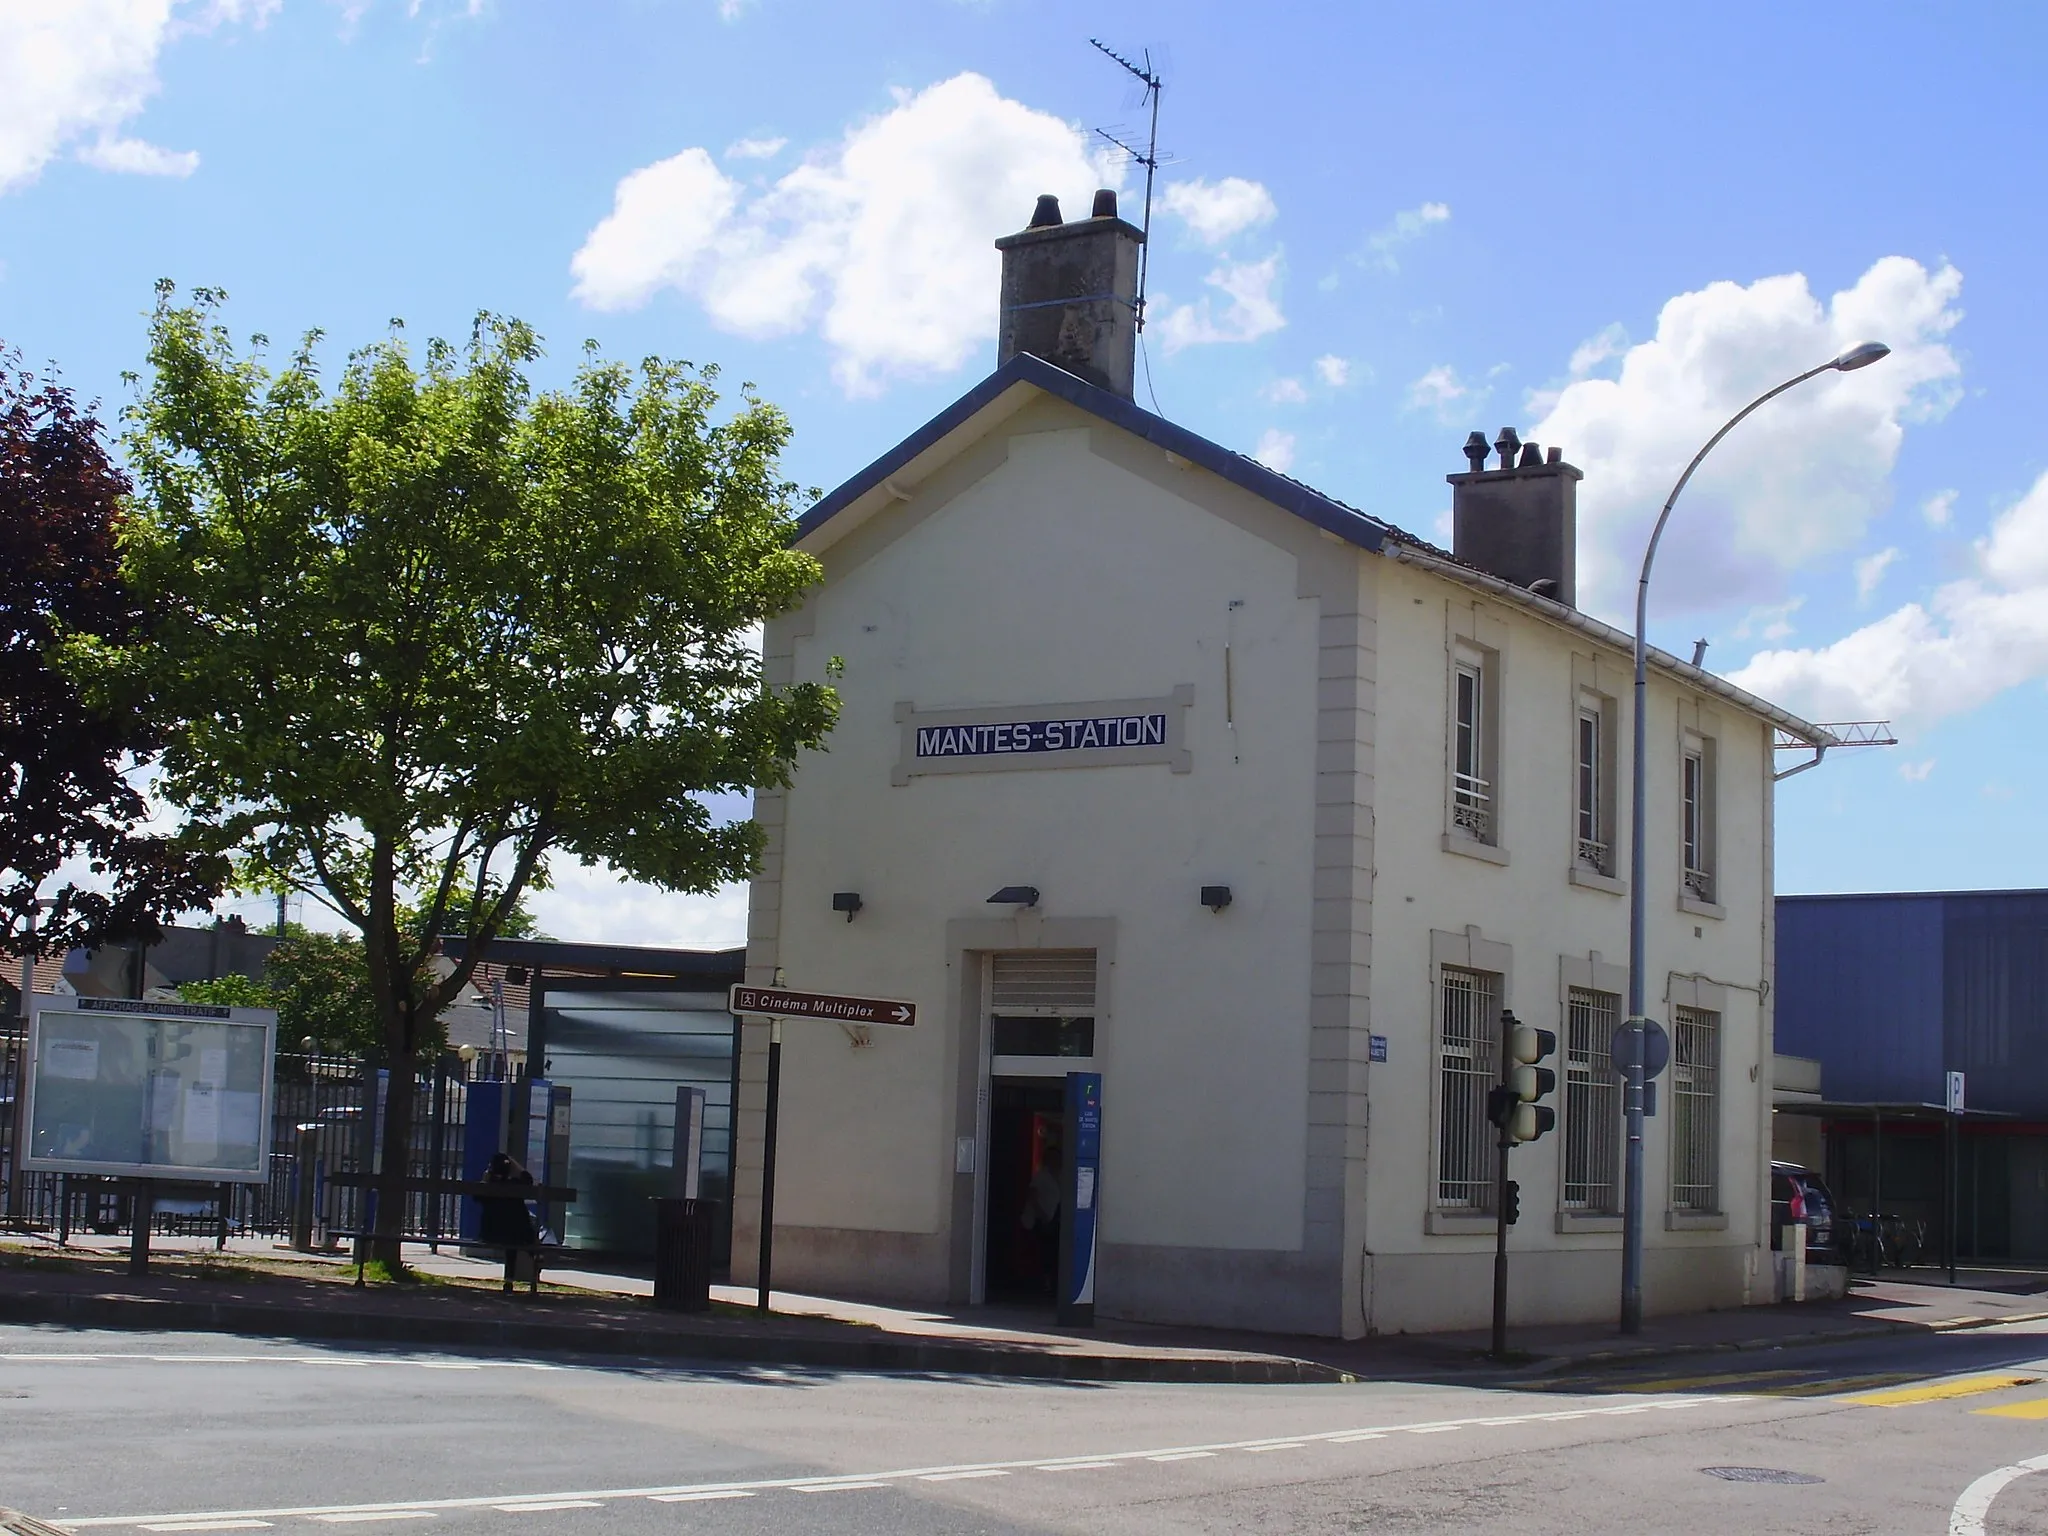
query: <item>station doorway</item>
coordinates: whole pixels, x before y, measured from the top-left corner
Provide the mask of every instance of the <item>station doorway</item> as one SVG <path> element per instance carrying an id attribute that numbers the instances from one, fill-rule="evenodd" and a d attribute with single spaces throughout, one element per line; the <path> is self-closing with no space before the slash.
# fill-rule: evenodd
<path id="1" fill-rule="evenodd" d="M 1059 1241 L 1059 1193 L 1063 1163 L 1063 1090 L 1059 1079 L 997 1079 L 991 1083 L 984 1268 L 986 1299 L 993 1304 L 1053 1305 Z"/>

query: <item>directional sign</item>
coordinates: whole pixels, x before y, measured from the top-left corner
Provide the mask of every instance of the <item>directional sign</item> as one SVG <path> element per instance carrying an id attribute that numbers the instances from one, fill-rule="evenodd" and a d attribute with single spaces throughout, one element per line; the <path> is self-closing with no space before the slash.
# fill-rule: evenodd
<path id="1" fill-rule="evenodd" d="M 851 1024 L 911 1026 L 915 1023 L 916 1005 L 905 1001 L 814 993 L 780 988 L 766 988 L 737 985 L 731 988 L 729 1006 L 733 1013 L 795 1018 L 815 1018 Z"/>

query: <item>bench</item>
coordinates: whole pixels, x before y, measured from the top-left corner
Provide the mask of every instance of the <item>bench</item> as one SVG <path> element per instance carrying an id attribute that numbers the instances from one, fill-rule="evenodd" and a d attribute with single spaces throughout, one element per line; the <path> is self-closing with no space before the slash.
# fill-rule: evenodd
<path id="1" fill-rule="evenodd" d="M 457 1195 L 481 1201 L 510 1200 L 567 1205 L 577 1200 L 575 1188 L 492 1181 L 450 1179 L 409 1176 L 400 1182 L 404 1194 Z M 466 1245 L 496 1249 L 504 1254 L 504 1294 L 514 1292 L 516 1261 L 522 1254 L 531 1258 L 534 1264 L 529 1279 L 529 1294 L 536 1294 L 545 1258 L 566 1253 L 564 1245 L 551 1243 L 509 1244 L 461 1239 Z M 374 1231 L 376 1202 L 385 1182 L 375 1174 L 347 1173 L 327 1175 L 329 1185 L 366 1190 L 367 1225 L 357 1228 L 329 1228 L 330 1235 L 359 1241 L 381 1235 Z M 364 1286 L 367 1251 L 358 1246 L 356 1286 Z"/>

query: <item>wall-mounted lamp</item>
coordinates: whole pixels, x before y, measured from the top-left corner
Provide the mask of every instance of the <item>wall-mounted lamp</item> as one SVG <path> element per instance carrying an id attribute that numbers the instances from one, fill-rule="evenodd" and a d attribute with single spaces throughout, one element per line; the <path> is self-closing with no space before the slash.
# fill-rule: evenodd
<path id="1" fill-rule="evenodd" d="M 862 897 L 858 892 L 835 892 L 832 897 L 832 909 L 836 912 L 844 912 L 849 923 L 863 907 Z"/>
<path id="2" fill-rule="evenodd" d="M 1222 885 L 1207 885 L 1200 888 L 1200 903 L 1214 912 L 1219 912 L 1232 903 L 1233 895 L 1230 887 Z"/>
<path id="3" fill-rule="evenodd" d="M 1036 907 L 1039 900 L 1039 891 L 1036 887 L 1017 885 L 1003 887 L 987 899 L 988 904 L 1006 904 L 1029 908 Z"/>

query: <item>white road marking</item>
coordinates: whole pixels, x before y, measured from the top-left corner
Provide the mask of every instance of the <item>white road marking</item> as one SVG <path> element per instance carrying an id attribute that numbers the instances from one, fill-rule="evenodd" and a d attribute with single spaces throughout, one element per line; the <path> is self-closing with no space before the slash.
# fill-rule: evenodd
<path id="1" fill-rule="evenodd" d="M 325 1356 L 32 1352 L 0 1351 L 0 1366 L 12 1363 L 58 1364 L 97 1363 L 155 1363 L 197 1365 L 289 1365 L 351 1367 L 381 1366 L 464 1371 L 492 1369 L 539 1371 L 560 1371 L 572 1368 L 543 1362 L 494 1360 L 469 1362 L 405 1356 Z"/>
<path id="2" fill-rule="evenodd" d="M 918 1480 L 932 1482 L 947 1482 L 951 1481 L 1003 1477 L 1010 1475 L 1007 1470 L 998 1468 L 984 1468 L 953 1472 L 925 1474 Z"/>
<path id="3" fill-rule="evenodd" d="M 1112 1468 L 1121 1463 L 1109 1460 L 1090 1460 L 1069 1462 L 1040 1466 L 1037 1470 L 1044 1472 L 1059 1472 L 1075 1470 L 1086 1470 Z"/>
<path id="4" fill-rule="evenodd" d="M 553 1499 L 494 1504 L 493 1508 L 504 1513 L 545 1513 L 571 1509 L 604 1507 L 601 1501 L 589 1499 Z"/>
<path id="5" fill-rule="evenodd" d="M 1969 1485 L 1953 1507 L 1949 1528 L 1950 1536 L 1984 1536 L 1986 1518 L 1997 1495 L 2010 1483 L 2030 1473 L 2048 1469 L 2048 1454 L 2028 1459 L 1987 1473 Z"/>
<path id="6" fill-rule="evenodd" d="M 312 1516 L 314 1520 L 325 1523 L 364 1523 L 437 1517 L 433 1511 L 422 1510 L 346 1512 Z"/>
<path id="7" fill-rule="evenodd" d="M 268 1527 L 273 1523 L 264 1519 L 246 1519 L 200 1520 L 174 1520 L 142 1525 L 142 1529 L 157 1532 L 193 1532 L 254 1529 Z"/>
<path id="8" fill-rule="evenodd" d="M 818 1494 L 842 1491 L 877 1489 L 884 1489 L 890 1486 L 889 1482 L 872 1480 L 848 1480 L 825 1483 L 800 1484 L 794 1485 L 794 1491 L 809 1494 Z"/>
<path id="9" fill-rule="evenodd" d="M 829 1478 L 816 1475 L 755 1480 L 543 1493 L 511 1497 L 499 1495 L 392 1501 L 351 1505 L 326 1505 L 83 1518 L 65 1522 L 73 1530 L 113 1527 L 156 1529 L 152 1522 L 169 1522 L 174 1529 L 245 1529 L 282 1519 L 342 1513 L 467 1510 L 552 1505 L 569 1508 L 627 1499 L 669 1499 L 695 1494 L 721 1496 L 777 1490 L 823 1492 L 884 1487 L 937 1474 L 990 1471 L 1046 1470 L 1202 1459 L 1261 1446 L 1353 1443 L 1403 1433 L 1435 1433 L 1470 1427 L 1533 1424 L 1747 1403 L 1755 1398 L 1739 1395 L 1672 1398 L 1648 1403 L 1510 1415 L 1486 1415 L 1422 1424 L 1387 1424 L 1302 1435 L 1284 1443 L 1268 1437 L 1231 1442 L 1107 1452 L 1085 1462 L 1069 1456 L 903 1468 Z"/>
<path id="10" fill-rule="evenodd" d="M 1300 1449 L 1304 1448 L 1304 1442 L 1296 1441 L 1287 1441 L 1245 1447 L 1247 1453 L 1255 1454 L 1276 1451 Z"/>
<path id="11" fill-rule="evenodd" d="M 709 1489 L 690 1492 L 650 1496 L 655 1502 L 676 1503 L 749 1498 L 754 1496 L 753 1491 L 741 1489 Z"/>

